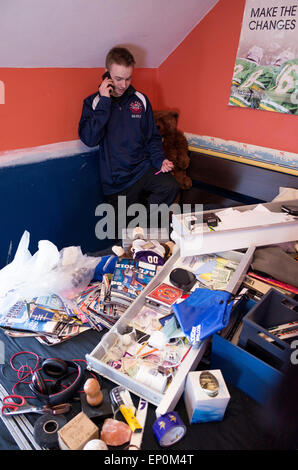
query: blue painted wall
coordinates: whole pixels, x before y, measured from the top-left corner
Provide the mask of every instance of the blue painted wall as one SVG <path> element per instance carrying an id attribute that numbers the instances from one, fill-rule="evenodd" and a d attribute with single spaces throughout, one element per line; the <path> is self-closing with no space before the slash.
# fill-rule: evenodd
<path id="1" fill-rule="evenodd" d="M 6 167 L 0 168 L 0 209 L 1 219 L 0 242 L 0 268 L 12 260 L 23 232 L 26 230 L 30 232 L 30 253 L 35 253 L 38 248 L 38 241 L 44 239 L 48 240 L 55 244 L 59 250 L 67 246 L 81 246 L 83 253 L 94 252 L 104 249 L 112 243 L 107 240 L 98 240 L 95 235 L 95 226 L 100 217 L 95 217 L 95 210 L 97 205 L 104 201 L 101 190 L 97 150 L 71 156 L 52 159 L 36 163 Z"/>

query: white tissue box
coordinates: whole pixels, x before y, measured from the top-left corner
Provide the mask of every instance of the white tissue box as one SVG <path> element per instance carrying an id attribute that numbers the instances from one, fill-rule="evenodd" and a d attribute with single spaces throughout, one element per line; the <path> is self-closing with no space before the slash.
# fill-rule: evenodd
<path id="1" fill-rule="evenodd" d="M 222 421 L 230 398 L 228 390 L 220 370 L 212 370 L 208 371 L 197 371 L 189 372 L 187 377 L 184 395 L 184 400 L 190 424 L 195 423 L 215 421 Z M 200 385 L 200 374 L 210 372 L 216 379 L 218 383 L 218 393 L 214 396 L 209 395 L 207 391 Z M 209 393 L 213 393 L 210 390 Z"/>

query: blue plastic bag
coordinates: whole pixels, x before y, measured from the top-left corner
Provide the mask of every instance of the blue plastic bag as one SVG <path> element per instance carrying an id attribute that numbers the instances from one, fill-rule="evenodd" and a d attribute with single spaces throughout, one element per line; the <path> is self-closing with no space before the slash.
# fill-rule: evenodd
<path id="1" fill-rule="evenodd" d="M 197 288 L 187 299 L 180 303 L 177 303 L 172 306 L 173 311 L 178 321 L 183 332 L 192 345 L 205 338 L 212 335 L 225 327 L 228 323 L 233 302 L 231 293 L 219 290 L 212 290 L 205 288 Z"/>
<path id="2" fill-rule="evenodd" d="M 117 262 L 119 258 L 115 255 L 106 255 L 101 258 L 100 262 L 96 266 L 93 278 L 94 281 L 102 281 L 104 273 L 105 274 L 112 274 L 114 271 L 116 263 Z"/>

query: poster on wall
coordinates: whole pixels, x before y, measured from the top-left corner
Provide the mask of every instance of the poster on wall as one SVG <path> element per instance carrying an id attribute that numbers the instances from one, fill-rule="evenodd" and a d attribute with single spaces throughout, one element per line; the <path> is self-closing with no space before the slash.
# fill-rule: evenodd
<path id="1" fill-rule="evenodd" d="M 229 105 L 234 106 L 282 113 L 298 115 L 298 0 L 246 0 L 241 32 L 233 74 L 229 101 Z"/>

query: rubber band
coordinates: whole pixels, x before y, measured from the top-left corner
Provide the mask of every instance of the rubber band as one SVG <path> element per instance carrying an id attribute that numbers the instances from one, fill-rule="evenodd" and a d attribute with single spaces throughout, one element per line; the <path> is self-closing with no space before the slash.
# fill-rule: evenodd
<path id="1" fill-rule="evenodd" d="M 32 369 L 29 365 L 25 364 L 18 369 L 17 375 L 19 382 L 26 383 L 26 382 L 27 377 L 33 374 L 33 370 Z M 25 368 L 26 368 L 30 369 L 27 371 L 21 370 Z M 21 373 L 25 374 L 22 378 L 20 375 Z M 32 381 L 28 382 L 27 383 L 32 383 L 30 382 Z"/>
<path id="2" fill-rule="evenodd" d="M 19 369 L 16 368 L 13 363 L 14 359 L 18 356 L 22 354 L 29 354 L 35 356 L 36 360 L 36 362 L 35 367 L 31 370 L 36 371 L 37 367 L 39 363 L 39 357 L 36 353 L 28 351 L 19 351 L 12 356 L 10 360 L 10 364 L 13 370 L 17 372 L 18 372 Z M 22 364 L 21 367 L 23 366 Z"/>
<path id="3" fill-rule="evenodd" d="M 15 388 L 23 382 L 18 382 L 13 386 L 12 390 L 12 394 L 20 395 L 21 396 L 26 399 L 34 399 L 38 398 L 36 396 L 28 395 L 21 395 L 15 391 Z"/>

